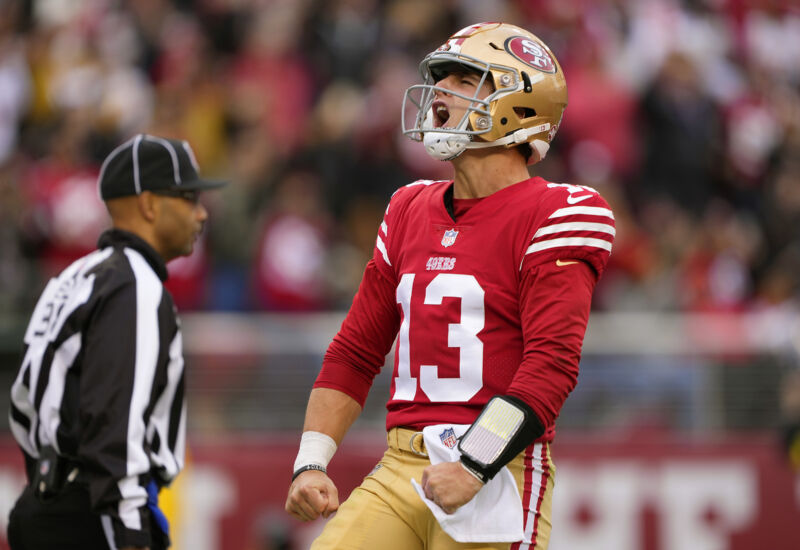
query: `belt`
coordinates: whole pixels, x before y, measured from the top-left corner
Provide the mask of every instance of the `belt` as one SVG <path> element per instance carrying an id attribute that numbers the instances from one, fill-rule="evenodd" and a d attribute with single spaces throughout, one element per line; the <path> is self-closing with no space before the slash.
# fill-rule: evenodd
<path id="1" fill-rule="evenodd" d="M 54 447 L 46 446 L 40 449 L 40 457 L 33 464 L 34 468 L 29 479 L 35 495 L 42 501 L 47 501 L 57 496 L 69 485 L 73 483 L 79 483 L 84 479 L 81 475 L 80 464 L 56 453 Z"/>
<path id="2" fill-rule="evenodd" d="M 427 457 L 428 455 L 426 451 L 422 432 L 406 428 L 395 427 L 389 430 L 387 434 L 387 442 L 390 448 L 413 453 L 419 456 Z"/>

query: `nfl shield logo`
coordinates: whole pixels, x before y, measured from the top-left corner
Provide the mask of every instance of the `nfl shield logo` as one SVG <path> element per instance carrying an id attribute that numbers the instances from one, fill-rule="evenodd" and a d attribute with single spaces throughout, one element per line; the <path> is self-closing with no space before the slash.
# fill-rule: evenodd
<path id="1" fill-rule="evenodd" d="M 448 247 L 453 245 L 459 232 L 453 229 L 449 229 L 451 230 L 446 230 L 443 236 L 441 243 L 444 247 Z"/>
<path id="2" fill-rule="evenodd" d="M 439 436 L 443 444 L 447 447 L 451 449 L 455 447 L 457 443 L 457 439 L 454 432 L 453 428 L 446 428 Z"/>

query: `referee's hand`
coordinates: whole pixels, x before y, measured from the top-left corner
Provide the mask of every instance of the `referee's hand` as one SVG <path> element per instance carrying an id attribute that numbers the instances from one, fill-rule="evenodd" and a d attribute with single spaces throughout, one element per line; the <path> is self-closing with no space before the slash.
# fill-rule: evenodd
<path id="1" fill-rule="evenodd" d="M 290 486 L 285 506 L 286 511 L 291 515 L 303 521 L 309 521 L 315 519 L 321 515 L 326 518 L 335 512 L 339 508 L 338 492 L 332 480 L 323 472 L 315 470 L 308 470 L 297 476 Z"/>

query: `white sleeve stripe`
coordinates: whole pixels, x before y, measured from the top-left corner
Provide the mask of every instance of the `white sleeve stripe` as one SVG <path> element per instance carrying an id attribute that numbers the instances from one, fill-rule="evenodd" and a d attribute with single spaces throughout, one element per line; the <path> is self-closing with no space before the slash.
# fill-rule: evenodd
<path id="1" fill-rule="evenodd" d="M 385 221 L 383 221 L 380 226 L 380 228 L 384 235 L 388 237 L 388 227 Z"/>
<path id="2" fill-rule="evenodd" d="M 145 488 L 139 485 L 138 478 L 138 474 L 120 479 L 117 483 L 122 499 L 118 502 L 117 509 L 118 515 L 121 521 L 126 528 L 134 530 L 142 530 L 142 526 L 140 509 L 147 504 L 148 496 Z"/>
<path id="3" fill-rule="evenodd" d="M 379 235 L 376 240 L 376 246 L 381 253 L 385 262 L 390 266 L 392 265 L 389 259 L 387 251 L 385 245 Z"/>
<path id="4" fill-rule="evenodd" d="M 181 395 L 182 405 L 179 419 L 177 436 L 174 447 L 171 451 L 171 455 L 175 462 L 177 469 L 174 475 L 176 475 L 184 468 L 185 454 L 186 422 L 186 402 L 185 395 Z M 168 369 L 172 369 L 175 362 L 180 362 L 180 369 L 182 373 L 184 368 L 182 334 L 179 329 L 170 347 L 170 356 L 173 358 Z M 178 374 L 179 378 L 182 374 Z"/>
<path id="5" fill-rule="evenodd" d="M 58 443 L 57 435 L 61 420 L 60 411 L 62 404 L 67 372 L 73 365 L 78 354 L 81 350 L 82 338 L 82 333 L 75 333 L 61 344 L 55 352 L 50 368 L 49 381 L 42 397 L 39 409 L 40 413 L 40 422 L 39 427 L 40 441 L 45 442 L 49 441 L 59 453 L 63 452 Z"/>
<path id="6" fill-rule="evenodd" d="M 549 219 L 574 215 L 591 215 L 607 217 L 613 219 L 614 219 L 612 211 L 608 208 L 585 206 L 574 206 L 558 209 L 549 216 Z"/>
<path id="7" fill-rule="evenodd" d="M 173 455 L 179 471 L 182 470 L 185 464 L 186 446 L 186 418 L 187 414 L 186 407 L 186 401 L 184 400 L 181 410 L 178 431 L 178 436 L 175 443 L 175 448 Z"/>
<path id="8" fill-rule="evenodd" d="M 144 422 L 144 412 L 149 403 L 160 348 L 158 309 L 162 298 L 163 287 L 160 281 L 140 253 L 127 247 L 125 253 L 135 276 L 136 286 L 136 331 L 134 384 L 129 409 L 126 458 L 127 462 L 126 471 L 128 475 L 136 475 L 150 470 L 150 462 L 144 450 L 146 430 Z M 127 496 L 122 492 L 123 498 Z"/>
<path id="9" fill-rule="evenodd" d="M 611 242 L 600 239 L 574 237 L 576 238 L 561 238 L 545 240 L 531 245 L 526 251 L 525 255 L 532 253 L 552 248 L 563 247 L 574 247 L 585 246 L 599 248 L 606 250 L 610 252 L 612 247 Z"/>
<path id="10" fill-rule="evenodd" d="M 584 222 L 571 222 L 551 225 L 540 228 L 535 234 L 533 239 L 545 235 L 564 232 L 577 231 L 589 231 L 605 233 L 612 235 L 616 234 L 615 229 L 613 226 L 605 224 Z"/>
<path id="11" fill-rule="evenodd" d="M 182 353 L 182 336 L 180 330 L 178 330 L 170 345 L 169 352 L 169 362 L 167 366 L 167 384 L 152 411 L 147 431 L 147 437 L 151 442 L 154 432 L 158 431 L 161 443 L 158 453 L 151 452 L 151 459 L 166 470 L 167 475 L 171 478 L 177 475 L 181 468 L 178 455 L 180 450 L 170 448 L 169 435 L 169 428 L 171 417 L 171 410 L 175 400 L 177 387 L 181 380 L 184 364 Z"/>
<path id="12" fill-rule="evenodd" d="M 102 526 L 104 533 L 109 549 L 114 550 L 118 550 L 114 538 L 114 534 L 111 519 L 109 515 L 101 515 L 100 517 Z"/>

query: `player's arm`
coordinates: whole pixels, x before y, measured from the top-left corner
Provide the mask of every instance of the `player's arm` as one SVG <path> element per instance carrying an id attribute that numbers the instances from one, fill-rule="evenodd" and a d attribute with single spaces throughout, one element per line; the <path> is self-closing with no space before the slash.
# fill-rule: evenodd
<path id="1" fill-rule="evenodd" d="M 616 232 L 613 213 L 606 201 L 592 189 L 580 186 L 550 185 L 552 191 L 547 198 L 551 213 L 540 227 L 535 229 L 521 261 L 519 291 L 520 318 L 523 337 L 523 360 L 506 392 L 508 397 L 517 399 L 517 404 L 526 417 L 537 417 L 543 430 L 551 430 L 565 400 L 576 384 L 583 340 L 588 322 L 594 288 L 608 261 Z"/>
<path id="2" fill-rule="evenodd" d="M 572 260 L 576 263 L 548 261 L 533 268 L 522 278 L 525 285 L 521 293 L 521 318 L 523 327 L 524 347 L 523 360 L 506 393 L 526 403 L 545 428 L 553 425 L 566 399 L 577 383 L 582 346 L 591 308 L 592 296 L 598 277 L 593 268 L 584 261 Z"/>
<path id="3" fill-rule="evenodd" d="M 360 413 L 373 380 L 383 364 L 399 327 L 399 316 L 397 312 L 394 285 L 379 272 L 370 260 L 352 306 L 338 333 L 326 352 L 322 368 L 309 398 L 301 443 L 294 466 L 293 477 L 286 503 L 286 511 L 301 520 L 308 521 L 322 515 L 326 518 L 338 508 L 338 494 L 335 486 L 327 475 L 327 465 L 350 427 Z"/>
<path id="4" fill-rule="evenodd" d="M 361 405 L 350 396 L 337 390 L 325 388 L 314 388 L 311 393 L 307 408 L 303 434 L 294 467 L 294 472 L 285 507 L 287 512 L 299 519 L 306 521 L 315 519 L 321 515 L 326 518 L 339 508 L 338 491 L 327 473 L 327 466 L 352 423 L 356 420 L 362 409 Z"/>

